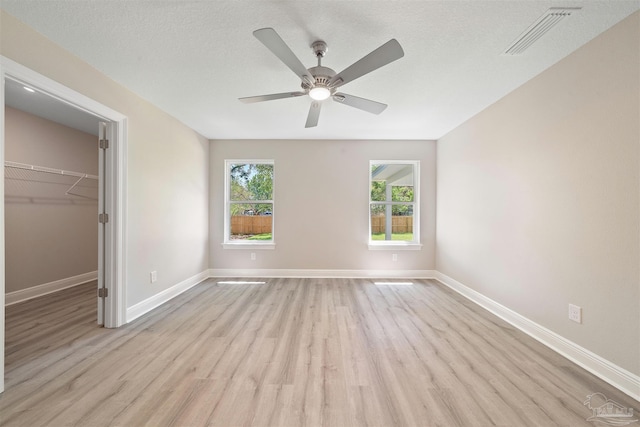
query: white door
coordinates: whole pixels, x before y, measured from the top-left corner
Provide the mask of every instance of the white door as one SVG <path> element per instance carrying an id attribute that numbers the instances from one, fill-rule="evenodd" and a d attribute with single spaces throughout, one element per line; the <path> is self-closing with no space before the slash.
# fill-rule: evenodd
<path id="1" fill-rule="evenodd" d="M 106 202 L 105 198 L 106 190 L 105 186 L 107 181 L 105 176 L 106 170 L 106 150 L 108 146 L 108 132 L 109 128 L 108 124 L 100 121 L 99 126 L 98 141 L 99 163 L 98 205 L 98 262 L 97 307 L 97 324 L 104 326 L 105 324 L 106 307 L 109 289 L 106 272 L 105 258 L 106 254 L 105 248 L 106 240 L 106 229 L 108 222 L 108 215 L 105 208 Z"/>

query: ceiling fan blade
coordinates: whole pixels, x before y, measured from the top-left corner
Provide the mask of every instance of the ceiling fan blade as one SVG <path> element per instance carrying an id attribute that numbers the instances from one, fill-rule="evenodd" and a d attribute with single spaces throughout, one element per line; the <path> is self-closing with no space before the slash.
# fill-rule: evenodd
<path id="1" fill-rule="evenodd" d="M 392 62 L 404 56 L 404 52 L 397 39 L 392 39 L 361 59 L 333 77 L 329 82 L 328 86 L 337 88 L 368 73 Z"/>
<path id="2" fill-rule="evenodd" d="M 304 92 L 288 92 L 284 93 L 255 96 L 239 98 L 240 101 L 244 103 L 253 103 L 273 100 L 286 98 L 297 97 L 302 96 L 307 94 Z"/>
<path id="3" fill-rule="evenodd" d="M 333 100 L 337 102 L 369 112 L 375 114 L 379 114 L 384 111 L 388 106 L 385 104 L 351 95 L 345 94 L 339 92 L 333 95 Z"/>
<path id="4" fill-rule="evenodd" d="M 273 28 L 262 28 L 253 32 L 254 36 L 266 46 L 270 50 L 302 80 L 307 82 L 312 85 L 316 81 L 306 68 L 277 33 Z"/>
<path id="5" fill-rule="evenodd" d="M 321 109 L 321 102 L 314 101 L 311 104 L 307 119 L 305 126 L 305 128 L 308 128 L 317 126 L 320 113 Z"/>

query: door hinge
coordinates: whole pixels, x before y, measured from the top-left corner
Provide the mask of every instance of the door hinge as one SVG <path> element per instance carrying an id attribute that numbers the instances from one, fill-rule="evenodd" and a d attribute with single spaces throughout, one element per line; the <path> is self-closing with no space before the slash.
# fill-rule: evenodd
<path id="1" fill-rule="evenodd" d="M 109 221 L 109 217 L 107 213 L 100 213 L 99 216 L 99 223 L 104 224 L 108 223 Z"/>
<path id="2" fill-rule="evenodd" d="M 108 289 L 106 288 L 99 288 L 98 291 L 98 297 L 101 298 L 106 298 L 108 295 Z"/>
<path id="3" fill-rule="evenodd" d="M 109 140 L 107 139 L 100 139 L 99 142 L 99 148 L 101 149 L 105 149 L 105 150 L 109 148 Z"/>

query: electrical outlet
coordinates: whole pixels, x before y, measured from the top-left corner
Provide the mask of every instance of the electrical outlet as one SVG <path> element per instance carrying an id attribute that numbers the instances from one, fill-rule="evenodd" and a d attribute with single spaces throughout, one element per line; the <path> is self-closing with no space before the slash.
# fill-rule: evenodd
<path id="1" fill-rule="evenodd" d="M 150 273 L 150 281 L 151 283 L 155 283 L 157 280 L 157 271 L 153 271 L 151 272 Z"/>
<path id="2" fill-rule="evenodd" d="M 581 307 L 578 306 L 573 304 L 569 304 L 569 312 L 568 310 L 569 319 L 575 322 L 580 323 L 582 322 L 582 311 Z"/>
<path id="3" fill-rule="evenodd" d="M 395 262 L 398 260 L 398 255 L 396 254 L 392 254 L 392 261 Z"/>
<path id="4" fill-rule="evenodd" d="M 256 253 L 251 253 L 250 255 L 250 259 L 253 261 L 257 260 L 256 259 Z"/>

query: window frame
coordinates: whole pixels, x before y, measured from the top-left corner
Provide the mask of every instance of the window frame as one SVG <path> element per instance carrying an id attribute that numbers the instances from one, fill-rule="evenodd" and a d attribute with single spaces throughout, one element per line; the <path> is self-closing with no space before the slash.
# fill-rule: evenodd
<path id="1" fill-rule="evenodd" d="M 224 209 L 223 248 L 228 249 L 257 249 L 270 250 L 275 249 L 275 217 L 276 213 L 275 204 L 275 159 L 225 159 L 224 170 L 225 175 L 224 182 Z M 265 204 L 270 203 L 272 207 L 271 211 L 272 229 L 272 239 L 269 241 L 230 240 L 231 224 L 231 205 L 235 202 L 231 200 L 231 166 L 237 164 L 265 164 L 272 165 L 273 169 L 272 188 L 271 199 L 267 200 L 243 201 L 242 203 L 249 204 Z"/>
<path id="2" fill-rule="evenodd" d="M 368 171 L 368 230 L 368 246 L 369 250 L 421 250 L 422 246 L 420 238 L 420 160 L 369 160 Z M 414 193 L 413 202 L 372 201 L 371 197 L 372 189 L 372 170 L 373 166 L 381 164 L 400 165 L 411 165 L 413 169 L 413 183 Z M 399 204 L 404 205 L 411 204 L 413 209 L 413 241 L 403 241 L 371 240 L 371 234 L 372 226 L 371 209 L 374 204 L 390 205 Z"/>

